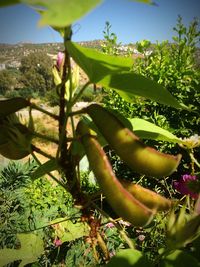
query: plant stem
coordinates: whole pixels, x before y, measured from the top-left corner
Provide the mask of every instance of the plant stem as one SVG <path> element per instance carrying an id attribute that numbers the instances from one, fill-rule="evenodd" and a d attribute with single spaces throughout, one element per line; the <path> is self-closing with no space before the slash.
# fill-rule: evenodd
<path id="1" fill-rule="evenodd" d="M 59 118 L 58 116 L 40 107 L 32 103 L 31 104 L 30 108 L 31 106 L 31 108 L 39 111 L 51 117 L 56 120 L 60 119 Z"/>
<path id="2" fill-rule="evenodd" d="M 200 168 L 200 163 L 196 160 L 196 158 L 194 157 L 193 152 L 191 152 L 189 153 L 191 160 L 193 164 L 194 165 L 194 163 Z M 194 166 L 193 166 L 193 169 L 194 169 Z M 194 172 L 193 175 L 194 175 Z M 194 170 L 193 170 L 194 171 Z"/>
<path id="3" fill-rule="evenodd" d="M 49 175 L 52 179 L 66 190 L 66 189 L 65 185 L 54 176 L 50 173 L 48 171 L 47 175 Z M 34 153 L 33 151 L 32 153 L 31 153 L 33 157 L 40 167 L 42 164 L 41 163 Z"/>
<path id="4" fill-rule="evenodd" d="M 39 148 L 34 145 L 31 145 L 32 152 L 33 151 L 34 151 L 42 155 L 47 158 L 52 159 L 54 159 L 54 157 L 43 151 Z"/>
<path id="5" fill-rule="evenodd" d="M 69 113 L 70 116 L 73 116 L 85 113 L 86 112 L 85 108 L 82 108 L 82 109 Z"/>
<path id="6" fill-rule="evenodd" d="M 104 211 L 97 206 L 93 201 L 92 204 L 96 209 L 100 211 L 100 213 L 106 217 L 107 217 L 108 220 L 113 223 L 119 232 L 121 236 L 126 242 L 131 249 L 134 249 L 134 247 L 133 243 L 127 235 L 122 227 L 113 219 Z"/>
<path id="7" fill-rule="evenodd" d="M 74 96 L 74 97 L 71 102 L 72 106 L 74 105 L 83 93 L 85 89 L 90 85 L 88 84 L 92 84 L 91 83 L 89 80 L 80 90 L 78 94 Z"/>
<path id="8" fill-rule="evenodd" d="M 56 144 L 60 143 L 59 142 L 58 140 L 48 136 L 40 134 L 41 133 L 33 132 L 33 134 L 34 136 L 39 138 L 42 139 L 52 142 Z"/>
<path id="9" fill-rule="evenodd" d="M 80 219 L 80 215 L 79 217 L 70 216 L 72 217 L 66 218 L 62 219 L 64 220 L 59 220 L 55 222 L 51 223 L 48 224 L 34 229 L 32 230 L 25 231 L 21 232 L 12 232 L 12 234 L 15 233 L 19 234 L 20 233 L 29 233 L 35 231 L 40 230 L 53 225 L 57 224 L 74 219 Z"/>
<path id="10" fill-rule="evenodd" d="M 67 152 L 66 143 L 66 126 L 67 122 L 66 113 L 66 109 L 65 88 L 65 84 L 71 74 L 71 70 L 69 54 L 65 48 L 65 54 L 63 68 L 62 76 L 62 80 L 60 92 L 60 103 L 59 108 L 60 106 L 59 115 L 59 144 L 57 153 L 57 157 L 58 157 L 60 152 L 61 162 L 64 167 L 65 163 L 65 160 Z"/>

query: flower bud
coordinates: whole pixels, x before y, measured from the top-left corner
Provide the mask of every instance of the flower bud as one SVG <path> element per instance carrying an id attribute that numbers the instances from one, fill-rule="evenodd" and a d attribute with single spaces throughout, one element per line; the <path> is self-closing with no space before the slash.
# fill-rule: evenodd
<path id="1" fill-rule="evenodd" d="M 56 66 L 59 72 L 60 71 L 61 71 L 63 67 L 64 61 L 64 57 L 65 57 L 63 52 L 58 52 L 56 64 Z"/>

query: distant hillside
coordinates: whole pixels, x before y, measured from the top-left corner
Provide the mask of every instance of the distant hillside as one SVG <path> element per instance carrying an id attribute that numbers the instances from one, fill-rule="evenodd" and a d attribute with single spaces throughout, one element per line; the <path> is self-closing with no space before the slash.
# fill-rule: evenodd
<path id="1" fill-rule="evenodd" d="M 33 52 L 41 52 L 52 55 L 56 55 L 59 51 L 65 50 L 64 49 L 63 43 L 46 43 L 38 44 L 28 43 L 8 44 L 4 44 L 0 43 L 0 64 L 5 64 L 7 65 L 15 63 L 20 62 L 22 57 L 27 55 Z M 100 40 L 93 40 L 95 41 L 91 41 L 79 42 L 79 44 L 80 44 L 87 47 L 98 48 L 96 49 L 100 48 L 102 41 Z"/>
<path id="2" fill-rule="evenodd" d="M 0 70 L 5 68 L 6 67 L 17 68 L 20 66 L 21 58 L 33 52 L 42 52 L 49 55 L 50 56 L 56 56 L 58 52 L 64 50 L 64 48 L 63 43 L 46 43 L 38 44 L 28 43 L 8 44 L 4 44 L 0 43 Z M 77 42 L 81 45 L 87 47 L 98 49 L 102 46 L 103 40 L 92 40 L 94 41 L 89 41 Z M 197 64 L 200 68 L 200 48 L 197 49 L 196 58 Z M 133 49 L 135 48 L 135 44 L 131 44 L 128 46 Z M 152 44 L 152 49 L 153 51 L 154 44 Z"/>

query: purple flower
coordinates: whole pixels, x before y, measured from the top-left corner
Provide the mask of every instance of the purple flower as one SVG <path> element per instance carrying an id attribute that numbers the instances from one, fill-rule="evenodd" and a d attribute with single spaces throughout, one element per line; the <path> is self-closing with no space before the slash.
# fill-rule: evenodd
<path id="1" fill-rule="evenodd" d="M 64 58 L 64 53 L 60 52 L 58 52 L 56 66 L 59 71 L 60 71 Z"/>
<path id="2" fill-rule="evenodd" d="M 190 195 L 192 198 L 197 199 L 199 194 L 195 192 L 195 188 L 197 183 L 197 176 L 193 176 L 189 174 L 184 174 L 186 175 L 182 175 L 179 181 L 175 181 L 174 184 L 174 188 L 182 194 L 185 195 Z"/>

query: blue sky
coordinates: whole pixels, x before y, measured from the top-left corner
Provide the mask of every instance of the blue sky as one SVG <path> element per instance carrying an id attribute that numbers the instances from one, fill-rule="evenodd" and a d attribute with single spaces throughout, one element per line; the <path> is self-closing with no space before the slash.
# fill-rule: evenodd
<path id="1" fill-rule="evenodd" d="M 97 39 L 103 39 L 103 35 L 102 33 L 106 21 L 110 22 L 112 26 L 112 31 L 116 33 L 118 37 L 118 41 L 124 43 L 134 43 L 143 39 L 147 39 L 153 42 L 165 40 L 171 40 L 173 33 L 172 27 L 175 26 L 179 13 L 183 18 L 184 25 L 188 25 L 194 17 L 200 18 L 200 0 L 154 0 L 159 6 L 151 6 L 126 0 L 104 0 L 103 4 L 91 12 L 79 21 L 77 21 L 73 27 L 74 32 L 73 39 L 75 41 L 87 41 Z M 30 42 L 36 43 L 55 42 L 61 42 L 62 40 L 59 35 L 49 27 L 44 27 L 40 28 L 36 25 L 39 19 L 39 15 L 29 7 L 22 5 L 17 5 L 0 9 L 0 43 L 7 43 Z"/>

